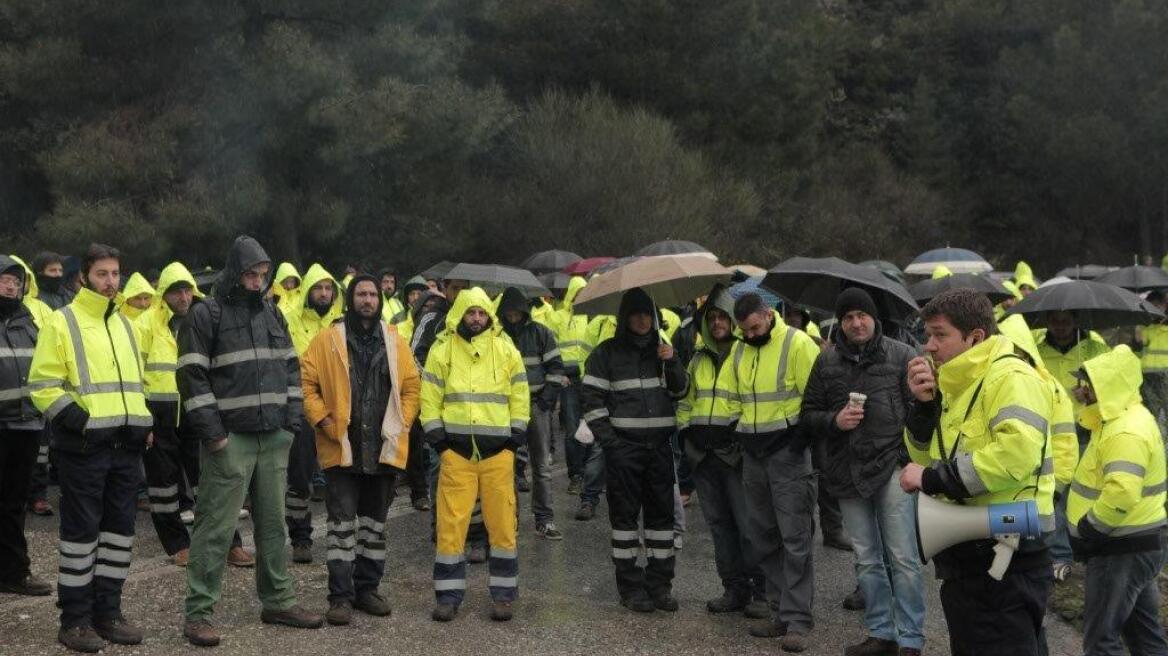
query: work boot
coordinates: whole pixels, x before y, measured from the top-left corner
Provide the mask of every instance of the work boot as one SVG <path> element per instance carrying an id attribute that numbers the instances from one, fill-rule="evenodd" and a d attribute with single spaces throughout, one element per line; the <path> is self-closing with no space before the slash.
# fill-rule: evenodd
<path id="1" fill-rule="evenodd" d="M 779 638 L 785 636 L 787 632 L 787 628 L 785 624 L 778 624 L 769 619 L 764 622 L 758 623 L 749 628 L 749 634 L 754 637 L 765 638 Z"/>
<path id="2" fill-rule="evenodd" d="M 52 585 L 30 574 L 19 580 L 8 582 L 0 582 L 0 592 L 29 596 L 46 596 L 51 594 L 53 590 Z"/>
<path id="3" fill-rule="evenodd" d="M 576 496 L 580 494 L 583 482 L 583 477 L 578 475 L 570 477 L 570 480 L 567 491 L 569 495 Z"/>
<path id="4" fill-rule="evenodd" d="M 578 510 L 574 518 L 579 521 L 587 521 L 593 519 L 595 516 L 595 508 L 590 502 L 581 502 Z"/>
<path id="5" fill-rule="evenodd" d="M 219 645 L 221 639 L 220 636 L 207 619 L 189 620 L 184 621 L 183 634 L 193 646 L 212 647 Z"/>
<path id="6" fill-rule="evenodd" d="M 171 556 L 171 561 L 173 565 L 184 568 L 189 565 L 190 553 L 189 548 L 184 548 L 177 552 Z"/>
<path id="7" fill-rule="evenodd" d="M 553 522 L 541 523 L 536 525 L 536 533 L 547 540 L 558 541 L 563 539 L 563 534 L 557 528 Z"/>
<path id="8" fill-rule="evenodd" d="M 857 585 L 854 591 L 845 598 L 842 603 L 843 608 L 847 610 L 864 610 L 866 606 L 866 601 L 862 589 Z"/>
<path id="9" fill-rule="evenodd" d="M 298 606 L 293 606 L 287 609 L 281 610 L 263 609 L 261 613 L 261 622 L 268 624 L 276 624 L 288 626 L 295 628 L 317 629 L 324 625 L 324 619 L 320 614 L 312 613 Z"/>
<path id="10" fill-rule="evenodd" d="M 420 512 L 425 512 L 431 510 L 431 504 L 429 499 L 425 497 L 420 497 L 411 501 L 414 509 Z"/>
<path id="11" fill-rule="evenodd" d="M 823 537 L 823 545 L 833 549 L 850 552 L 854 550 L 851 542 L 847 535 L 841 530 L 825 533 Z"/>
<path id="12" fill-rule="evenodd" d="M 473 564 L 480 564 L 486 562 L 487 558 L 487 551 L 485 545 L 473 545 L 468 547 L 466 555 L 467 562 Z"/>
<path id="13" fill-rule="evenodd" d="M 302 544 L 300 545 L 293 545 L 292 550 L 292 562 L 300 564 L 306 564 L 314 562 L 311 550 L 311 545 Z"/>
<path id="14" fill-rule="evenodd" d="M 746 605 L 743 611 L 743 615 L 747 618 L 752 619 L 766 619 L 770 617 L 770 608 L 765 599 L 755 599 Z"/>
<path id="15" fill-rule="evenodd" d="M 250 568 L 255 566 L 255 558 L 241 546 L 233 546 L 229 551 L 227 558 L 227 563 L 232 566 L 242 568 Z"/>
<path id="16" fill-rule="evenodd" d="M 801 632 L 791 631 L 782 637 L 780 648 L 785 652 L 802 652 L 806 650 L 808 645 L 807 635 Z"/>
<path id="17" fill-rule="evenodd" d="M 526 477 L 521 477 L 517 476 L 515 482 L 517 491 L 521 493 L 526 493 L 531 491 L 531 485 Z"/>
<path id="18" fill-rule="evenodd" d="M 679 609 L 679 605 L 676 599 L 669 593 L 665 593 L 654 597 L 653 598 L 653 603 L 656 609 L 668 612 L 675 612 Z"/>
<path id="19" fill-rule="evenodd" d="M 141 643 L 144 637 L 142 630 L 128 623 L 121 615 L 114 617 L 94 620 L 93 628 L 97 634 L 107 641 L 112 643 L 124 645 L 136 645 Z"/>
<path id="20" fill-rule="evenodd" d="M 377 592 L 372 590 L 358 594 L 353 607 L 369 615 L 383 617 L 391 615 L 392 610 L 387 600 Z"/>
<path id="21" fill-rule="evenodd" d="M 897 656 L 921 656 L 922 652 L 920 649 L 908 647 L 901 647 L 897 653 Z"/>
<path id="22" fill-rule="evenodd" d="M 330 603 L 330 609 L 326 612 L 325 617 L 326 621 L 331 625 L 338 626 L 348 625 L 351 621 L 353 612 L 353 606 L 348 600 L 337 600 Z"/>
<path id="23" fill-rule="evenodd" d="M 727 590 L 725 590 L 721 597 L 709 600 L 706 604 L 707 612 L 715 614 L 737 612 L 742 610 L 746 607 L 749 597 L 745 598 L 740 594 Z"/>
<path id="24" fill-rule="evenodd" d="M 45 499 L 36 499 L 30 504 L 29 509 L 34 515 L 45 517 L 49 517 L 54 515 L 54 510 L 50 503 Z"/>
<path id="25" fill-rule="evenodd" d="M 509 621 L 513 618 L 512 607 L 512 603 L 508 601 L 493 601 L 490 618 L 495 621 L 502 622 Z"/>
<path id="26" fill-rule="evenodd" d="M 885 640 L 870 636 L 861 643 L 847 647 L 844 651 L 844 656 L 898 656 L 898 643 L 893 640 Z"/>
<path id="27" fill-rule="evenodd" d="M 432 620 L 440 622 L 448 622 L 453 620 L 457 613 L 457 607 L 452 604 L 438 604 L 431 613 Z"/>
<path id="28" fill-rule="evenodd" d="M 96 633 L 92 627 L 86 625 L 72 627 L 67 629 L 63 627 L 58 630 L 58 642 L 71 650 L 86 653 L 95 653 L 103 649 L 106 645 L 105 641 Z"/>
<path id="29" fill-rule="evenodd" d="M 621 605 L 635 612 L 644 613 L 652 612 L 658 607 L 645 591 L 639 590 L 621 599 Z"/>

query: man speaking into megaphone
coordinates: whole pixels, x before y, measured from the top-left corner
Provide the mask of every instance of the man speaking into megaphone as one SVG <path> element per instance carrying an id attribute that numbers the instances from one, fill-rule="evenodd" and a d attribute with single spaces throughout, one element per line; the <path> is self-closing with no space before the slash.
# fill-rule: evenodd
<path id="1" fill-rule="evenodd" d="M 1053 401 L 1049 388 L 1027 361 L 1017 356 L 1013 342 L 998 334 L 991 302 L 983 295 L 968 289 L 954 289 L 936 296 L 921 312 L 927 335 L 926 354 L 909 362 L 908 383 L 914 397 L 907 422 L 907 448 L 913 461 L 904 468 L 899 483 L 906 492 L 919 491 L 946 503 L 981 507 L 1032 500 L 1037 509 L 1043 534 L 1053 530 L 1053 475 L 1048 425 Z M 965 541 L 943 549 L 934 556 L 937 577 L 942 579 L 941 596 L 953 655 L 1035 656 L 1044 653 L 1042 622 L 1053 581 L 1050 556 L 1044 538 L 1001 541 L 986 537 Z"/>

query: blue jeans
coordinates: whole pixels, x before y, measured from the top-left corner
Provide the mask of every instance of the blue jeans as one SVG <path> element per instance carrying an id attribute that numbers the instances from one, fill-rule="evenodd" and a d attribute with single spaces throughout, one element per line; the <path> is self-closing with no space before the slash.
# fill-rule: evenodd
<path id="1" fill-rule="evenodd" d="M 865 623 L 870 636 L 884 640 L 895 640 L 900 647 L 921 649 L 923 645 L 923 625 L 925 617 L 924 589 L 915 528 L 915 497 L 901 491 L 898 481 L 901 469 L 896 467 L 884 486 L 872 497 L 839 499 L 844 526 L 852 538 L 855 551 L 857 580 L 866 600 Z"/>
<path id="2" fill-rule="evenodd" d="M 564 450 L 569 478 L 585 475 L 587 452 L 587 447 L 576 440 L 574 436 L 581 420 L 580 390 L 581 380 L 577 377 L 572 379 L 570 383 L 561 390 L 560 404 L 561 408 L 561 425 L 564 432 Z"/>
<path id="3" fill-rule="evenodd" d="M 1055 511 L 1056 527 L 1055 531 L 1048 540 L 1052 558 L 1055 563 L 1070 563 L 1074 560 L 1068 534 L 1066 518 L 1067 492 L 1063 491 L 1055 501 Z M 1089 441 L 1090 432 L 1080 426 L 1076 426 L 1077 437 L 1080 457 L 1084 454 Z"/>
<path id="4" fill-rule="evenodd" d="M 1159 619 L 1159 598 L 1157 576 L 1165 562 L 1163 550 L 1104 556 L 1093 556 L 1087 563 L 1084 636 L 1084 654 L 1091 656 L 1123 655 L 1125 643 L 1133 656 L 1163 656 L 1168 654 L 1168 643 Z"/>
<path id="5" fill-rule="evenodd" d="M 589 445 L 583 445 L 574 439 L 571 440 L 584 449 L 585 457 L 584 478 L 580 496 L 581 503 L 590 503 L 594 508 L 598 505 L 600 495 L 605 485 L 605 461 L 603 448 L 595 442 Z"/>

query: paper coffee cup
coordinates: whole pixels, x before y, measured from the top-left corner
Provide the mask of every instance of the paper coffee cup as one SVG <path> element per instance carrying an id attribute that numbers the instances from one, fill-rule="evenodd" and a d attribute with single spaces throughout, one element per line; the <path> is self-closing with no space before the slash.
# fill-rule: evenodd
<path id="1" fill-rule="evenodd" d="M 849 394 L 849 405 L 855 407 L 863 407 L 868 395 L 861 393 L 853 392 Z"/>

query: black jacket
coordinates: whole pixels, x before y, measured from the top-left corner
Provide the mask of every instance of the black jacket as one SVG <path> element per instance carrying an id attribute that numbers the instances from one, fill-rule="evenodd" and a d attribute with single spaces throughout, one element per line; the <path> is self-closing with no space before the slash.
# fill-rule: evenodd
<path id="1" fill-rule="evenodd" d="M 818 357 L 809 377 L 802 404 L 800 423 L 811 438 L 823 441 L 822 475 L 831 494 L 840 498 L 869 498 L 887 483 L 894 467 L 908 461 L 903 435 L 911 394 L 908 388 L 906 374 L 908 362 L 915 356 L 914 350 L 905 344 L 882 335 L 878 326 L 875 337 L 858 353 L 852 351 L 840 330 L 834 332 L 833 345 Z M 856 429 L 843 433 L 835 424 L 835 417 L 848 402 L 850 392 L 867 394 L 864 419 Z"/>
<path id="2" fill-rule="evenodd" d="M 258 263 L 271 261 L 257 241 L 242 235 L 235 240 L 211 297 L 193 306 L 178 335 L 179 354 L 177 380 L 189 434 L 201 440 L 213 440 L 234 432 L 264 432 L 282 428 L 295 432 L 302 418 L 302 400 L 299 365 L 284 318 L 271 302 L 263 298 L 264 292 L 247 292 L 239 283 L 242 273 Z"/>
<path id="3" fill-rule="evenodd" d="M 410 347 L 416 361 L 421 368 L 426 361 L 430 349 L 441 332 L 445 329 L 446 315 L 451 305 L 442 294 L 428 290 L 422 293 L 416 300 L 411 310 L 414 318 L 414 332 L 410 341 Z M 431 311 L 423 312 L 424 306 L 431 299 L 436 300 Z"/>
<path id="4" fill-rule="evenodd" d="M 19 303 L 13 313 L 7 316 L 0 315 L 0 426 L 6 425 L 31 430 L 38 430 L 43 427 L 43 419 L 32 403 L 27 382 L 38 331 L 31 314 L 23 303 Z M 0 254 L 0 273 L 20 268 L 16 261 Z M 19 274 L 23 279 L 24 273 L 21 269 Z"/>
<path id="5" fill-rule="evenodd" d="M 518 289 L 509 286 L 503 293 L 497 312 L 502 327 L 522 356 L 533 403 L 538 403 L 542 410 L 551 410 L 564 384 L 564 367 L 554 334 L 545 326 L 531 320 L 528 301 Z M 524 316 L 517 325 L 509 325 L 502 315 L 508 311 L 520 311 Z"/>
<path id="6" fill-rule="evenodd" d="M 657 317 L 656 309 L 647 295 L 638 288 L 625 293 L 618 315 L 615 336 L 599 345 L 587 359 L 581 395 L 583 415 L 600 446 L 622 439 L 656 446 L 669 438 L 676 428 L 675 401 L 685 394 L 688 383 L 688 375 L 677 356 L 663 363 L 657 356 L 657 347 L 663 337 L 651 332 L 645 346 L 638 347 L 633 336 L 627 331 L 627 319 L 633 308 L 643 310 L 646 303 L 652 316 Z"/>

